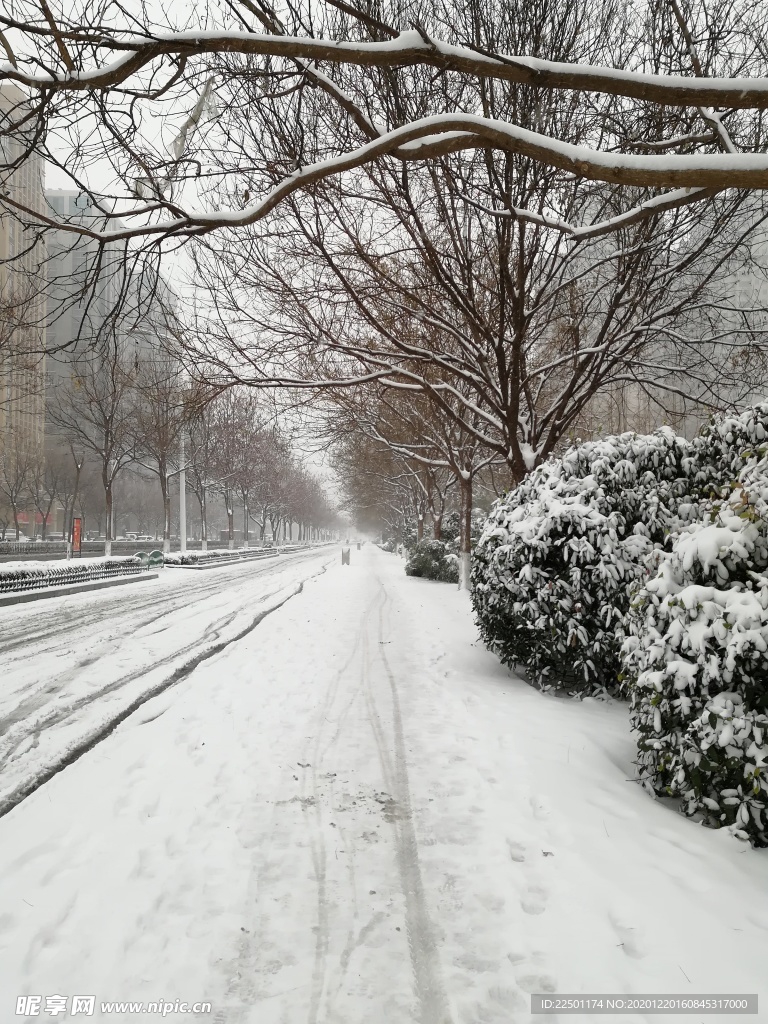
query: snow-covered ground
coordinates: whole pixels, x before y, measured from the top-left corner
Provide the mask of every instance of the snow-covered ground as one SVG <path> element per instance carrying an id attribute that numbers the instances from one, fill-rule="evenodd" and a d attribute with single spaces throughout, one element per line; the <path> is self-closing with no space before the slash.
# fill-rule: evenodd
<path id="1" fill-rule="evenodd" d="M 161 570 L 158 579 L 141 581 L 132 586 L 48 599 L 44 602 L 0 608 L 0 663 L 3 667 L 0 689 L 0 814 L 71 754 L 102 733 L 105 727 L 148 693 L 162 689 L 206 653 L 235 638 L 296 591 L 308 577 L 319 572 L 333 555 L 324 547 L 211 570 L 204 575 L 187 569 Z"/>
<path id="2" fill-rule="evenodd" d="M 693 824 L 631 784 L 633 748 L 623 705 L 542 696 L 512 676 L 477 642 L 467 597 L 450 586 L 405 578 L 402 560 L 366 546 L 347 567 L 336 564 L 306 582 L 301 593 L 120 724 L 114 732 L 0 819 L 0 1021 L 48 1018 L 15 1016 L 16 996 L 95 995 L 95 1021 L 152 1021 L 161 1014 L 101 1011 L 101 1001 L 211 1001 L 208 1014 L 169 1013 L 166 1019 L 235 1024 L 517 1024 L 530 1021 L 673 1021 L 670 1015 L 530 1016 L 529 993 L 759 993 L 764 1005 L 755 1020 L 768 1020 L 768 854 Z M 27 647 L 28 679 L 48 675 L 55 660 L 42 623 Z M 186 641 L 209 626 L 197 603 L 181 616 Z M 210 623 L 229 614 L 211 598 Z M 147 643 L 159 643 L 145 608 Z M 181 596 L 163 583 L 163 604 Z M 694 1016 L 684 1020 L 731 1020 L 733 1016 Z M 99 594 L 89 607 L 94 617 L 105 597 Z M 86 613 L 83 597 L 71 615 Z M 209 585 L 213 574 L 194 574 Z"/>

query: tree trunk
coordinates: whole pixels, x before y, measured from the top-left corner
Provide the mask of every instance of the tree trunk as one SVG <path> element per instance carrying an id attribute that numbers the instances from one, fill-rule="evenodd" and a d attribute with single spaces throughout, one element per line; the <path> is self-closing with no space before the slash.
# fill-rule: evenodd
<path id="1" fill-rule="evenodd" d="M 18 543 L 20 536 L 20 528 L 18 518 L 18 510 L 15 503 L 12 506 L 12 510 L 15 529 L 16 536 L 16 540 Z"/>
<path id="2" fill-rule="evenodd" d="M 201 551 L 207 551 L 207 501 L 205 488 L 203 487 L 200 498 L 201 522 Z"/>
<path id="3" fill-rule="evenodd" d="M 419 513 L 417 520 L 417 542 L 421 542 L 423 540 L 424 528 L 424 518 L 422 513 Z"/>
<path id="4" fill-rule="evenodd" d="M 436 540 L 441 540 L 442 534 L 442 516 L 438 516 L 433 518 L 433 538 Z"/>
<path id="5" fill-rule="evenodd" d="M 460 477 L 460 498 L 461 504 L 460 513 L 459 574 L 459 590 L 470 590 L 471 552 L 471 529 L 472 495 L 473 485 L 472 476 L 464 471 Z"/>
<path id="6" fill-rule="evenodd" d="M 246 495 L 243 501 L 243 548 L 247 550 L 249 546 L 249 514 L 248 499 Z"/>

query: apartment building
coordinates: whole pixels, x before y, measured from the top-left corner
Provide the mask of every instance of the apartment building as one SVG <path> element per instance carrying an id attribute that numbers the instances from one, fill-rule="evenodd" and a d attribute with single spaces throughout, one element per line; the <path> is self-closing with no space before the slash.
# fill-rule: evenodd
<path id="1" fill-rule="evenodd" d="M 37 225 L 30 223 L 30 217 L 13 204 L 18 204 L 28 210 L 42 212 L 45 208 L 42 160 L 35 154 L 26 155 L 25 129 L 17 127 L 25 112 L 26 102 L 24 94 L 12 84 L 5 82 L 0 85 L 0 264 L 0 458 L 38 459 L 43 451 L 45 428 L 45 390 L 46 308 L 45 245 Z"/>
<path id="2" fill-rule="evenodd" d="M 174 299 L 168 286 L 156 270 L 137 261 L 129 246 L 120 240 L 100 247 L 94 240 L 62 230 L 53 230 L 47 234 L 48 328 L 48 374 L 51 402 L 70 381 L 75 371 L 90 365 L 98 366 L 111 353 L 117 353 L 123 366 L 138 368 L 141 364 L 157 358 L 166 351 L 167 324 L 173 313 Z M 93 207 L 89 195 L 71 190 L 46 190 L 45 197 L 48 209 L 60 222 L 89 223 L 101 231 L 105 228 L 104 217 Z M 122 225 L 119 221 L 111 221 L 111 227 L 117 231 Z"/>

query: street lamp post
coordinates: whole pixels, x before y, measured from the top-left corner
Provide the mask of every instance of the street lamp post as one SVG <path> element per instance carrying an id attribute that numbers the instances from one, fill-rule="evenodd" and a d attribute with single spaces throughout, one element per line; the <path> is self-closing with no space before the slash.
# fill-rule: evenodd
<path id="1" fill-rule="evenodd" d="M 184 435 L 182 430 L 180 438 L 180 462 L 179 485 L 179 507 L 180 523 L 179 527 L 180 539 L 180 551 L 183 555 L 186 551 L 186 539 L 187 535 L 186 516 L 186 486 L 185 463 Z"/>

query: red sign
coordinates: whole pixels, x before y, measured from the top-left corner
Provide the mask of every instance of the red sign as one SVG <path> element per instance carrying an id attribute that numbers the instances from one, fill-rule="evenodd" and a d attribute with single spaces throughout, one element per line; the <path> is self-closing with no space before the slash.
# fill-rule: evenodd
<path id="1" fill-rule="evenodd" d="M 73 552 L 81 552 L 82 519 L 78 517 L 73 518 L 72 541 L 72 548 Z"/>

